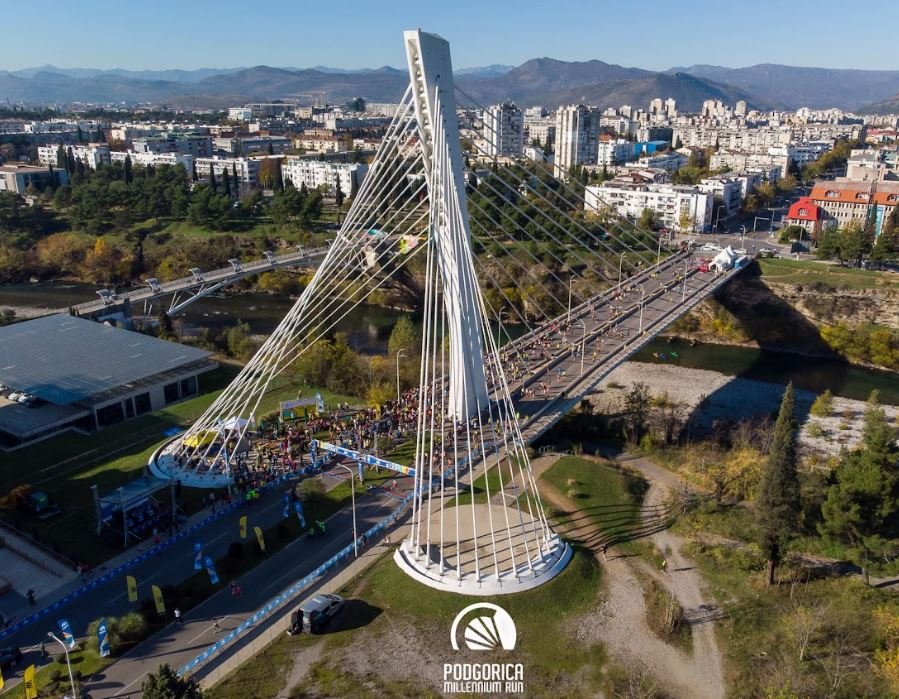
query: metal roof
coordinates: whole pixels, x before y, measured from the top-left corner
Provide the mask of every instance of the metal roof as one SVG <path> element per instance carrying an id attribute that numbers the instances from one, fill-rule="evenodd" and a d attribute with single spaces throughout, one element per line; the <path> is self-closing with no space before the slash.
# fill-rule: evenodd
<path id="1" fill-rule="evenodd" d="M 0 327 L 0 382 L 18 391 L 23 391 L 56 405 L 68 405 L 84 401 L 97 394 L 113 389 L 208 358 L 209 352 L 76 317 L 58 314 Z"/>

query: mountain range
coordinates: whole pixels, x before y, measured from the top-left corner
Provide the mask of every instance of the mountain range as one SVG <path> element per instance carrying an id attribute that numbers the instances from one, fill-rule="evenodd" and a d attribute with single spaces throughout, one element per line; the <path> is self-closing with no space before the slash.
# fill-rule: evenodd
<path id="1" fill-rule="evenodd" d="M 535 58 L 515 67 L 498 64 L 458 70 L 456 84 L 477 103 L 484 104 L 510 99 L 522 106 L 542 105 L 550 108 L 564 103 L 583 102 L 603 107 L 627 104 L 645 107 L 653 97 L 674 97 L 682 111 L 697 111 L 705 99 L 719 99 L 731 104 L 740 99 L 759 109 L 811 107 L 853 110 L 889 111 L 899 108 L 899 71 L 844 70 L 763 64 L 742 68 L 696 65 L 658 72 L 598 61 L 567 62 L 549 58 Z M 265 66 L 184 70 L 141 70 L 74 68 L 68 69 L 48 65 L 0 73 L 0 100 L 28 104 L 110 103 L 166 105 L 175 108 L 221 108 L 253 101 L 298 97 L 311 102 L 322 94 L 327 101 L 335 104 L 360 95 L 373 102 L 398 102 L 408 82 L 407 70 L 389 67 L 353 70 L 317 66 L 313 68 L 280 68 Z"/>

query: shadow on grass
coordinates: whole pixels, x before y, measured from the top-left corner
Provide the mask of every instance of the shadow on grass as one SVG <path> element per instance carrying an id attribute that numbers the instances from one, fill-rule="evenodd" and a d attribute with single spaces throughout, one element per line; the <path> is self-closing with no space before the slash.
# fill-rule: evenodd
<path id="1" fill-rule="evenodd" d="M 384 610 L 359 599 L 347 599 L 343 609 L 325 628 L 325 633 L 334 633 L 362 628 L 372 623 Z"/>

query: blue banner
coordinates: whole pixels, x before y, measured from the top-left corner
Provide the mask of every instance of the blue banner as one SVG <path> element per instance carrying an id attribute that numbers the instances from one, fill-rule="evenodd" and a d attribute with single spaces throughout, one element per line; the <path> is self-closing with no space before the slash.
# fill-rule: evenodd
<path id="1" fill-rule="evenodd" d="M 76 645 L 76 641 L 71 629 L 69 622 L 65 619 L 58 620 L 58 626 L 63 637 L 63 641 L 70 650 L 74 649 Z"/>
<path id="2" fill-rule="evenodd" d="M 104 618 L 99 620 L 97 631 L 98 638 L 99 652 L 100 657 L 107 657 L 110 655 L 110 651 L 108 635 L 108 629 L 106 620 Z"/>
<path id="3" fill-rule="evenodd" d="M 288 518 L 290 513 L 290 497 L 287 493 L 284 496 L 283 512 L 282 514 L 283 518 Z"/>
<path id="4" fill-rule="evenodd" d="M 197 540 L 194 544 L 194 570 L 197 571 L 201 570 L 203 567 L 203 563 L 202 542 Z"/>
<path id="5" fill-rule="evenodd" d="M 324 403 L 322 397 L 320 393 L 315 393 L 316 404 L 316 408 L 319 413 L 324 412 Z"/>
<path id="6" fill-rule="evenodd" d="M 300 527 L 304 529 L 306 527 L 306 523 L 303 512 L 301 503 L 298 499 L 294 504 L 294 509 L 296 513 L 300 523 Z"/>
<path id="7" fill-rule="evenodd" d="M 205 556 L 205 566 L 207 571 L 209 575 L 211 584 L 215 585 L 219 583 L 219 579 L 216 571 L 213 559 L 209 556 Z"/>

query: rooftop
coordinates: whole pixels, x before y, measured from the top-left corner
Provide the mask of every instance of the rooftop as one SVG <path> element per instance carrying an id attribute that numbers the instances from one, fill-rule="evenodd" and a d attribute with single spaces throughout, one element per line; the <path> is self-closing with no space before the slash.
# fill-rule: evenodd
<path id="1" fill-rule="evenodd" d="M 0 383 L 35 396 L 55 405 L 64 406 L 87 401 L 92 397 L 192 363 L 207 359 L 209 352 L 76 317 L 58 314 L 18 323 L 0 328 Z"/>

